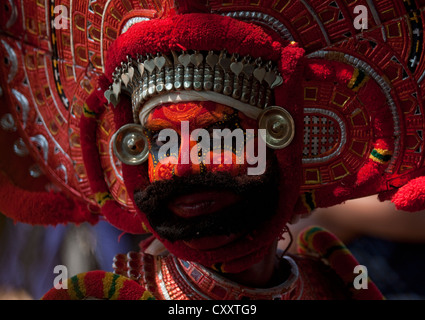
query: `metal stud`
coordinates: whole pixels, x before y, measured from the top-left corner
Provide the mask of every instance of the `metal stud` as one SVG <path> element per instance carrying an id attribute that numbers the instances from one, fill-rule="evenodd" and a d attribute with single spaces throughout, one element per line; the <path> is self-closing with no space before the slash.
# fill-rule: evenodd
<path id="1" fill-rule="evenodd" d="M 153 96 L 156 91 L 156 82 L 157 74 L 158 73 L 154 72 L 153 73 L 149 75 L 148 88 L 148 96 Z"/>
<path id="2" fill-rule="evenodd" d="M 122 88 L 121 82 L 120 80 L 116 80 L 112 85 L 113 95 L 115 96 L 116 100 L 118 100 L 121 92 L 121 88 Z"/>
<path id="3" fill-rule="evenodd" d="M 144 69 L 144 64 L 141 62 L 139 62 L 141 60 L 138 60 L 137 69 L 138 67 L 138 71 L 141 77 L 143 76 L 145 68 Z"/>
<path id="4" fill-rule="evenodd" d="M 20 139 L 16 140 L 13 146 L 14 152 L 19 156 L 24 157 L 28 155 L 29 153 L 28 149 L 23 139 L 22 138 L 18 138 Z"/>
<path id="5" fill-rule="evenodd" d="M 148 84 L 149 78 L 149 76 L 147 72 L 144 72 L 142 80 L 142 96 L 143 100 L 146 100 L 148 96 L 148 88 L 149 82 Z"/>
<path id="6" fill-rule="evenodd" d="M 173 60 L 174 66 L 174 79 L 173 88 L 176 90 L 182 90 L 183 88 L 184 74 L 184 67 L 180 62 L 178 53 L 174 51 L 172 51 Z"/>
<path id="7" fill-rule="evenodd" d="M 147 139 L 143 131 L 143 126 L 136 124 L 128 124 L 121 127 L 113 136 L 113 150 L 118 159 L 124 163 L 128 165 L 139 165 L 143 163 L 147 160 L 149 152 Z"/>
<path id="8" fill-rule="evenodd" d="M 196 66 L 194 67 L 193 84 L 193 88 L 197 91 L 199 91 L 203 89 L 204 72 L 204 68 L 203 65 L 199 65 L 201 66 Z"/>
<path id="9" fill-rule="evenodd" d="M 104 92 L 104 96 L 107 100 L 109 105 L 110 102 L 111 104 L 111 99 L 110 99 L 112 92 L 111 88 L 113 87 L 111 85 L 110 88 Z"/>
<path id="10" fill-rule="evenodd" d="M 174 68 L 170 66 L 171 67 L 166 67 L 165 72 L 165 88 L 167 91 L 171 91 L 174 87 Z"/>
<path id="11" fill-rule="evenodd" d="M 265 129 L 265 137 L 262 135 L 263 140 L 265 141 L 267 146 L 272 149 L 282 149 L 288 146 L 292 141 L 294 137 L 295 131 L 295 126 L 294 121 L 291 115 L 286 110 L 281 107 L 277 106 L 272 106 L 265 109 L 260 115 L 258 119 L 259 129 Z"/>
<path id="12" fill-rule="evenodd" d="M 234 76 L 233 72 L 229 72 L 231 71 L 230 66 L 232 62 L 230 57 L 227 56 L 227 52 L 225 50 L 221 52 L 218 63 L 221 68 L 222 68 L 224 73 L 223 92 L 226 95 L 231 95 L 233 91 L 233 81 Z"/>
<path id="13" fill-rule="evenodd" d="M 267 67 L 267 72 L 265 73 L 264 80 L 268 85 L 268 86 L 270 89 L 275 82 L 277 77 L 276 72 L 272 67 L 271 62 L 269 62 Z"/>
<path id="14" fill-rule="evenodd" d="M 208 91 L 212 90 L 213 89 L 214 79 L 214 70 L 209 64 L 205 64 L 204 69 L 204 79 L 203 88 Z"/>
<path id="15" fill-rule="evenodd" d="M 193 87 L 196 91 L 200 91 L 203 87 L 204 69 L 203 65 L 204 57 L 199 51 L 195 51 L 195 53 L 191 55 L 191 62 L 194 67 L 193 68 Z"/>

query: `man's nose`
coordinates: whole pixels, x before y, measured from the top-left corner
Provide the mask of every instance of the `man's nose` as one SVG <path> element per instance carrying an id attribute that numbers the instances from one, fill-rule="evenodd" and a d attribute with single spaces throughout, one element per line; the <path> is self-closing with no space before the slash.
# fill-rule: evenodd
<path id="1" fill-rule="evenodd" d="M 192 162 L 190 152 L 191 154 L 191 150 L 196 150 L 197 141 L 191 141 L 182 137 L 182 139 L 179 151 L 178 163 L 175 167 L 174 172 L 175 175 L 180 177 L 187 176 L 194 174 L 200 174 L 200 165 Z"/>

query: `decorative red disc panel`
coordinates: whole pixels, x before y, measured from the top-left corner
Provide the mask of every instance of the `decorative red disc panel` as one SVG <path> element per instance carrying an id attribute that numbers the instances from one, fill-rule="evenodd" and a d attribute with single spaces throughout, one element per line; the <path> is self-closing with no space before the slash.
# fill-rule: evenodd
<path id="1" fill-rule="evenodd" d="M 313 64 L 320 60 L 343 64 L 352 69 L 351 79 L 347 83 L 339 81 L 325 81 L 321 79 L 305 79 L 303 84 L 305 105 L 302 197 L 308 210 L 323 205 L 328 206 L 334 204 L 317 197 L 318 189 L 326 189 L 323 195 L 331 193 L 335 197 L 335 189 L 353 176 L 372 159 L 383 163 L 386 175 L 375 192 L 387 191 L 402 186 L 413 177 L 418 176 L 423 165 L 424 93 L 421 88 L 425 77 L 423 26 L 424 18 L 423 1 L 304 1 L 281 0 L 277 1 L 236 1 L 211 1 L 211 6 L 217 11 L 232 17 L 269 26 L 284 38 L 298 42 L 306 51 L 307 57 Z M 354 23 L 356 6 L 364 6 L 368 15 L 368 29 L 356 30 Z M 381 134 L 390 150 L 379 149 L 379 138 Z M 372 98 L 385 103 L 370 110 Z M 386 123 L 384 134 L 377 129 L 379 123 Z M 334 201 L 338 203 L 351 197 L 349 195 Z M 362 194 L 357 191 L 352 197 Z"/>

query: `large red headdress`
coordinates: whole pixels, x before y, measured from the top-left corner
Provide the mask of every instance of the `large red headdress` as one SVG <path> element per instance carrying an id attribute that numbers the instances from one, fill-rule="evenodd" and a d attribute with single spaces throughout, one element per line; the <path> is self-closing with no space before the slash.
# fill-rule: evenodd
<path id="1" fill-rule="evenodd" d="M 400 209 L 413 211 L 424 209 L 423 158 L 423 104 L 421 84 L 424 77 L 421 1 L 373 3 L 362 1 L 369 15 L 368 30 L 357 30 L 354 24 L 356 3 L 343 4 L 333 1 L 210 1 L 206 4 L 192 1 L 98 1 L 41 1 L 7 2 L 2 13 L 0 50 L 2 55 L 0 80 L 3 105 L 0 116 L 2 132 L 0 141 L 5 157 L 1 158 L 0 210 L 16 220 L 34 224 L 80 223 L 86 221 L 94 223 L 103 215 L 114 226 L 131 233 L 144 233 L 148 226 L 133 204 L 131 191 L 149 183 L 144 166 L 126 172 L 111 150 L 113 133 L 123 125 L 134 121 L 134 100 L 123 98 L 118 101 L 113 88 L 114 81 L 127 72 L 129 58 L 135 68 L 141 55 L 143 64 L 158 57 L 172 57 L 173 53 L 190 55 L 226 52 L 230 56 L 259 58 L 274 64 L 273 74 L 283 80 L 267 84 L 273 104 L 285 108 L 295 120 L 295 139 L 289 147 L 275 151 L 281 168 L 281 178 L 294 183 L 291 189 L 281 188 L 281 209 L 285 210 L 279 229 L 294 215 L 306 213 L 318 207 L 327 207 L 350 199 L 379 193 L 382 199 L 392 199 Z M 267 81 L 260 74 L 261 82 L 265 85 Z"/>

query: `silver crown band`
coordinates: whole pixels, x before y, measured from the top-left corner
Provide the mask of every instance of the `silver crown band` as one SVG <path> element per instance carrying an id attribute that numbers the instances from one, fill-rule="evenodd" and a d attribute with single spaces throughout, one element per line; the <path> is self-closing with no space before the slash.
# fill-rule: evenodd
<path id="1" fill-rule="evenodd" d="M 242 57 L 236 54 L 229 55 L 225 49 L 219 52 L 210 51 L 206 52 L 195 51 L 191 53 L 184 51 L 179 54 L 173 51 L 171 57 L 158 53 L 155 57 L 150 54 L 144 57 L 138 56 L 136 61 L 127 56 L 127 61 L 121 63 L 121 67 L 117 67 L 113 75 L 113 83 L 105 93 L 106 100 L 116 106 L 122 93 L 131 96 L 134 121 L 139 123 L 139 113 L 144 103 L 153 97 L 172 91 L 209 91 L 229 97 L 240 102 L 257 108 L 261 110 L 273 104 L 272 97 L 272 89 L 282 84 L 283 80 L 272 61 L 264 61 L 260 58 L 255 59 L 249 56 Z"/>

